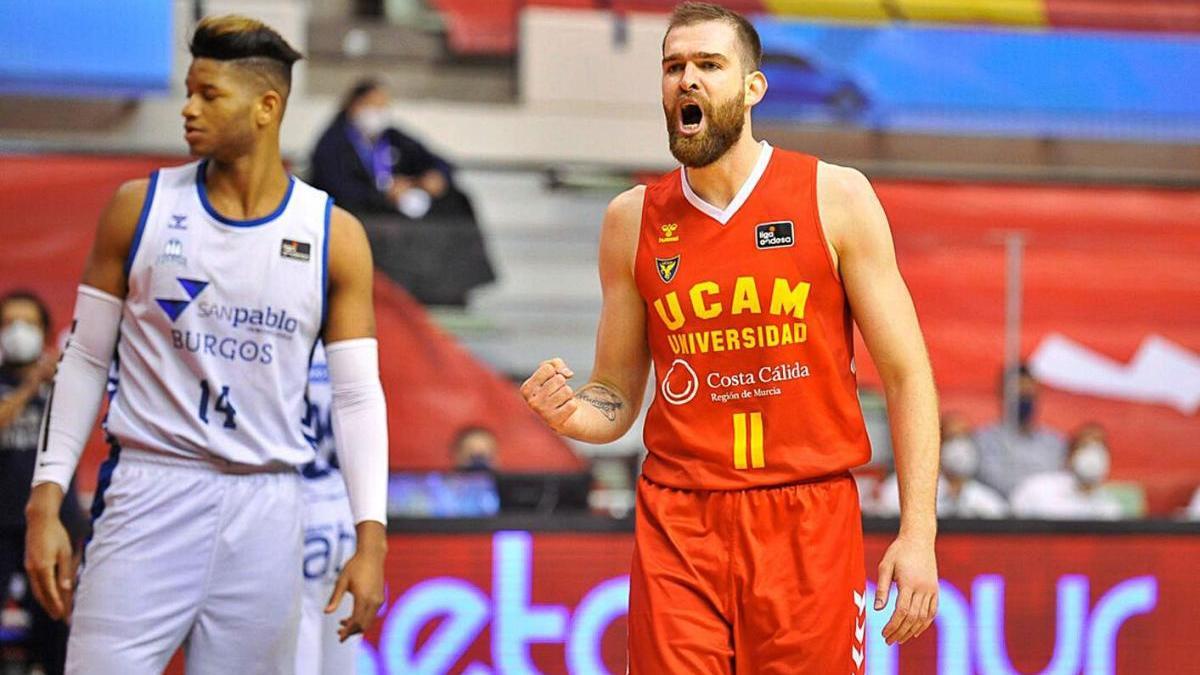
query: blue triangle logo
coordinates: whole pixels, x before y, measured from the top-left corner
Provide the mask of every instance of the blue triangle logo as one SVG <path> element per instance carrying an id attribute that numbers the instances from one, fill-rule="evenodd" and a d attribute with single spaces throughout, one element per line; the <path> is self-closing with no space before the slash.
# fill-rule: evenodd
<path id="1" fill-rule="evenodd" d="M 181 278 L 176 278 L 188 294 L 191 299 L 196 298 L 207 286 L 209 282 L 197 280 Z"/>
<path id="2" fill-rule="evenodd" d="M 158 304 L 170 318 L 173 323 L 190 303 L 190 301 L 156 298 Z"/>

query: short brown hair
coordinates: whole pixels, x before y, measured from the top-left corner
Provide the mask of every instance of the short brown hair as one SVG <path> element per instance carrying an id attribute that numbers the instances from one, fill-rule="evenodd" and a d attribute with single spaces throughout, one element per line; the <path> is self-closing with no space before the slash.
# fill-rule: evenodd
<path id="1" fill-rule="evenodd" d="M 196 27 L 189 46 L 193 58 L 207 58 L 222 61 L 236 61 L 239 65 L 253 71 L 273 86 L 285 99 L 290 89 L 292 64 L 304 57 L 275 30 L 261 21 L 241 15 L 223 15 L 203 18 Z"/>
<path id="2" fill-rule="evenodd" d="M 689 1 L 676 6 L 670 17 L 666 35 L 676 28 L 709 22 L 725 22 L 734 28 L 742 55 L 742 62 L 748 73 L 761 69 L 762 53 L 761 40 L 754 26 L 741 14 L 718 5 L 710 3 Z M 664 48 L 666 37 L 664 34 Z"/>

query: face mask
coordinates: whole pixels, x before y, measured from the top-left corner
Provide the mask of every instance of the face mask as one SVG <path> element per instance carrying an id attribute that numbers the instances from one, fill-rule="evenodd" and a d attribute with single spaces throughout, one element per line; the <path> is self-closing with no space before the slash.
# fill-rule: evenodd
<path id="1" fill-rule="evenodd" d="M 0 332 L 0 349 L 3 353 L 3 359 L 5 363 L 15 365 L 23 365 L 34 362 L 42 352 L 44 344 L 44 336 L 41 328 L 35 325 L 18 319 Z"/>
<path id="2" fill-rule="evenodd" d="M 474 455 L 469 458 L 464 469 L 468 471 L 485 471 L 491 469 L 491 463 L 487 456 L 480 455 Z"/>
<path id="3" fill-rule="evenodd" d="M 1070 468 L 1082 483 L 1089 486 L 1099 484 L 1107 477 L 1110 467 L 1110 457 L 1107 449 L 1103 444 L 1096 442 L 1089 442 L 1076 450 L 1070 461 Z"/>
<path id="4" fill-rule="evenodd" d="M 978 452 L 971 440 L 965 437 L 960 437 L 945 441 L 941 449 L 941 464 L 943 472 L 950 477 L 959 478 L 971 478 L 976 474 L 979 464 Z"/>
<path id="5" fill-rule="evenodd" d="M 1018 409 L 1017 413 L 1018 419 L 1018 423 L 1022 426 L 1027 426 L 1032 421 L 1035 409 L 1035 400 L 1033 396 L 1024 395 L 1019 397 L 1018 402 Z"/>
<path id="6" fill-rule="evenodd" d="M 390 115 L 387 108 L 369 107 L 361 110 L 354 114 L 352 121 L 359 131 L 369 138 L 376 138 L 390 126 Z"/>

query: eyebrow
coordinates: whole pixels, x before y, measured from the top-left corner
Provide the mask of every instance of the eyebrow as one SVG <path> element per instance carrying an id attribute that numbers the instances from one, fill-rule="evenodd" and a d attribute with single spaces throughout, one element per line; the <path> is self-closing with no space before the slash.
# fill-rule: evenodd
<path id="1" fill-rule="evenodd" d="M 695 52 L 690 54 L 671 54 L 664 56 L 662 63 L 684 60 L 715 60 L 728 62 L 728 59 L 723 54 L 706 52 Z"/>

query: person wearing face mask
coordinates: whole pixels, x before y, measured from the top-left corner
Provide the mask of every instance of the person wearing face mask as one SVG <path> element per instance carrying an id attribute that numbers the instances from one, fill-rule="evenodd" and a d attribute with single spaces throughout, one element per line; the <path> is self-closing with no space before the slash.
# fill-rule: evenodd
<path id="1" fill-rule="evenodd" d="M 468 290 L 496 279 L 471 201 L 457 186 L 451 164 L 394 126 L 390 96 L 382 81 L 365 78 L 350 90 L 337 116 L 321 136 L 310 158 L 311 184 L 328 192 L 338 204 L 363 220 L 376 254 L 376 264 L 424 304 L 464 306 Z"/>
<path id="2" fill-rule="evenodd" d="M 1110 460 L 1105 431 L 1099 424 L 1090 423 L 1080 428 L 1072 438 L 1065 469 L 1038 474 L 1028 478 L 1017 487 L 1012 496 L 1013 514 L 1018 517 L 1058 520 L 1116 520 L 1124 517 L 1124 510 L 1116 497 L 1104 490 L 1103 485 L 1109 474 Z"/>
<path id="3" fill-rule="evenodd" d="M 453 443 L 453 451 L 455 471 L 491 471 L 495 469 L 496 457 L 498 453 L 498 443 L 494 434 L 486 428 L 477 426 L 468 426 L 458 432 Z"/>
<path id="4" fill-rule="evenodd" d="M 29 495 L 42 419 L 57 358 L 55 351 L 45 347 L 51 324 L 47 306 L 34 294 L 24 291 L 13 291 L 0 298 L 0 607 L 6 603 L 12 575 L 22 567 L 25 547 L 25 529 L 24 507 Z M 21 603 L 31 615 L 29 643 L 32 660 L 48 673 L 63 672 L 66 643 L 66 625 L 52 620 L 27 593 Z M 69 490 L 63 503 L 61 516 L 74 541 L 80 541 L 86 527 L 74 490 Z"/>
<path id="5" fill-rule="evenodd" d="M 1001 421 L 978 430 L 973 437 L 980 452 L 979 480 L 1011 498 L 1012 492 L 1022 481 L 1035 474 L 1058 470 L 1063 467 L 1067 451 L 1066 439 L 1059 432 L 1040 425 L 1036 422 L 1039 391 L 1039 384 L 1027 366 L 1022 364 L 1018 371 L 1018 407 L 1016 429 L 1010 429 Z M 1003 377 L 1000 388 L 1000 402 L 1003 407 Z"/>
<path id="6" fill-rule="evenodd" d="M 940 473 L 938 481 L 937 514 L 939 518 L 1002 518 L 1008 515 L 1008 504 L 1000 493 L 975 479 L 979 465 L 979 453 L 970 433 L 970 426 L 965 417 L 957 413 L 946 413 L 942 419 L 941 428 L 942 442 L 940 456 Z M 880 485 L 873 515 L 888 516 L 898 515 L 900 506 L 898 478 L 893 474 L 884 480 Z"/>
<path id="7" fill-rule="evenodd" d="M 427 149 L 424 145 L 395 128 L 392 122 L 390 97 L 382 82 L 371 78 L 360 82 L 351 89 L 338 115 L 319 140 L 311 160 L 312 183 L 330 193 L 339 204 L 352 212 L 398 212 L 411 219 L 420 219 L 429 214 L 435 202 L 449 196 L 451 189 L 450 166 Z"/>

